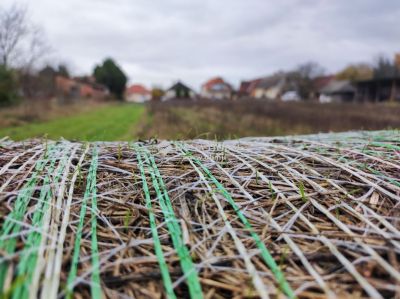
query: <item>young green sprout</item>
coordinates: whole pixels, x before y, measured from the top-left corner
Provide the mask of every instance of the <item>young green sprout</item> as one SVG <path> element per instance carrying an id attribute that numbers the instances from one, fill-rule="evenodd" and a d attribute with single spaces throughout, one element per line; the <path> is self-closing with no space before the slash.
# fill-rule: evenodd
<path id="1" fill-rule="evenodd" d="M 305 188 L 303 182 L 300 181 L 299 185 L 299 189 L 301 197 L 303 202 L 306 203 L 308 200 L 305 193 Z"/>
<path id="2" fill-rule="evenodd" d="M 132 211 L 129 209 L 128 209 L 124 217 L 124 228 L 127 232 L 128 228 L 128 227 L 132 219 Z"/>
<path id="3" fill-rule="evenodd" d="M 44 153 L 44 158 L 47 159 L 48 155 L 48 141 L 47 134 L 44 135 L 45 149 Z"/>
<path id="4" fill-rule="evenodd" d="M 118 145 L 118 154 L 117 158 L 119 164 L 120 163 L 122 158 L 122 148 L 120 142 Z"/>
<path id="5" fill-rule="evenodd" d="M 79 188 L 81 186 L 83 179 L 83 177 L 81 169 L 81 165 L 78 165 L 77 169 L 78 175 L 78 184 L 77 184 Z"/>
<path id="6" fill-rule="evenodd" d="M 272 182 L 270 181 L 269 181 L 268 185 L 269 183 L 269 188 L 271 195 L 272 199 L 275 199 L 276 195 L 274 190 L 273 187 Z"/>
<path id="7" fill-rule="evenodd" d="M 335 208 L 335 210 L 336 218 L 339 219 L 340 215 L 340 210 L 338 206 Z M 337 201 L 337 204 L 341 202 Z"/>

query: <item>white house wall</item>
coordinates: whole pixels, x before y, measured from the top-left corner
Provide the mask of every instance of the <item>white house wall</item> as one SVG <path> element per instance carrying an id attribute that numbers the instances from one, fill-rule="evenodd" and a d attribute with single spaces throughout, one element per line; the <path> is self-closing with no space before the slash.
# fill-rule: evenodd
<path id="1" fill-rule="evenodd" d="M 133 94 L 131 94 L 127 96 L 126 99 L 127 102 L 142 103 L 146 102 L 150 100 L 151 100 L 151 95 Z"/>
<path id="2" fill-rule="evenodd" d="M 201 96 L 208 99 L 215 99 L 217 100 L 228 99 L 231 97 L 231 93 L 228 91 L 204 91 L 204 89 L 201 93 Z"/>

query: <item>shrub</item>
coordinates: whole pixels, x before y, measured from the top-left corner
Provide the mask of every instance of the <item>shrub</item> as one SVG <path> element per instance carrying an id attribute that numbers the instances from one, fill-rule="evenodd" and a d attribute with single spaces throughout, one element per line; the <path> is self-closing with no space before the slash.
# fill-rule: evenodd
<path id="1" fill-rule="evenodd" d="M 11 70 L 8 69 L 1 65 L 0 66 L 0 106 L 5 106 L 13 104 L 18 101 L 18 85 L 15 73 Z"/>

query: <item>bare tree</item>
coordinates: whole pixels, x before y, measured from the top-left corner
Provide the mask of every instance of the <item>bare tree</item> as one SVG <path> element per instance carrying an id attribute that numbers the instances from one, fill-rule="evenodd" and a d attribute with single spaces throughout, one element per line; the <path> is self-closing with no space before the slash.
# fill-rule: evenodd
<path id="1" fill-rule="evenodd" d="M 25 54 L 21 56 L 21 60 L 19 61 L 19 65 L 23 67 L 26 72 L 30 72 L 34 68 L 36 63 L 41 60 L 41 58 L 51 51 L 51 49 L 48 45 L 45 39 L 44 34 L 42 28 L 37 26 L 33 26 L 30 30 L 30 37 L 27 41 Z"/>
<path id="2" fill-rule="evenodd" d="M 18 47 L 21 42 L 28 33 L 28 29 L 26 25 L 26 10 L 16 6 L 14 4 L 11 8 L 2 10 L 0 12 L 0 61 L 3 66 L 8 67 L 10 62 L 16 55 L 18 51 Z"/>
<path id="3" fill-rule="evenodd" d="M 324 74 L 325 71 L 323 67 L 316 62 L 314 62 L 310 61 L 312 62 L 307 62 L 300 65 L 299 65 L 295 71 L 298 73 L 300 77 L 308 79 L 313 79 Z"/>
<path id="4" fill-rule="evenodd" d="M 379 55 L 375 60 L 375 63 L 373 71 L 374 78 L 381 79 L 391 79 L 395 78 L 399 76 L 399 71 L 397 67 L 396 66 L 395 62 L 383 55 Z"/>
<path id="5" fill-rule="evenodd" d="M 313 82 L 314 79 L 324 74 L 324 68 L 315 62 L 308 62 L 298 66 L 294 71 L 290 72 L 289 76 L 292 82 L 297 86 L 297 90 L 300 96 L 304 100 L 310 100 L 313 96 L 314 89 Z"/>
<path id="6" fill-rule="evenodd" d="M 44 35 L 41 29 L 30 21 L 27 15 L 27 9 L 21 6 L 13 5 L 12 7 L 0 9 L 0 64 L 7 68 L 12 67 L 17 67 L 23 69 L 25 73 L 30 71 L 34 65 L 46 52 L 50 50 L 44 38 Z"/>

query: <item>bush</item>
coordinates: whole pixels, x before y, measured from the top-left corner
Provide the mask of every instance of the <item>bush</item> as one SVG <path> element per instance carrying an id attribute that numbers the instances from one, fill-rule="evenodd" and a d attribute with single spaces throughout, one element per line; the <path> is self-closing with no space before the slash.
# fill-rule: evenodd
<path id="1" fill-rule="evenodd" d="M 4 66 L 0 65 L 0 106 L 5 106 L 13 104 L 17 102 L 18 98 L 18 85 L 16 77 L 14 72 L 11 70 L 6 69 Z"/>

